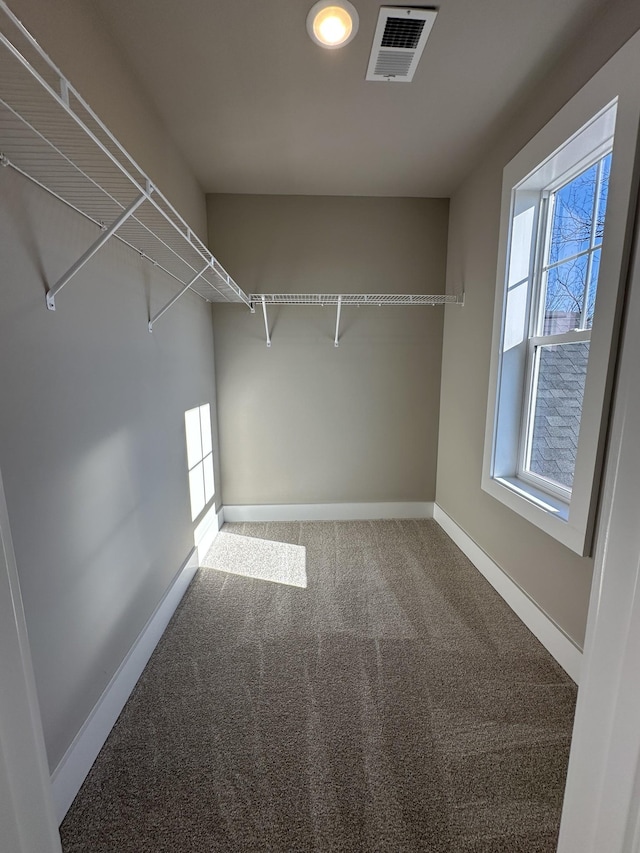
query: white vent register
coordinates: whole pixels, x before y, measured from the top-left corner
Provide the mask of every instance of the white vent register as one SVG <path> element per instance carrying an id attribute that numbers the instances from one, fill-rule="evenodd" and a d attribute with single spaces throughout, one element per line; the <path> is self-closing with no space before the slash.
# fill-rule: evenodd
<path id="1" fill-rule="evenodd" d="M 420 8 L 381 7 L 366 76 L 366 81 L 411 82 L 414 75 L 436 17 L 437 10 Z"/>

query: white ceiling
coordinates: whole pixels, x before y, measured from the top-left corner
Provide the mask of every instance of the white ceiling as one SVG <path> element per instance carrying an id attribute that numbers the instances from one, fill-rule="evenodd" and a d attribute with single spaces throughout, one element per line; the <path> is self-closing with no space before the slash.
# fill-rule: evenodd
<path id="1" fill-rule="evenodd" d="M 409 84 L 365 82 L 365 74 L 380 2 L 353 0 L 360 15 L 360 28 L 355 40 L 341 50 L 325 50 L 311 43 L 304 24 L 313 0 L 94 0 L 95 7 L 207 192 L 347 195 L 448 196 L 465 175 L 493 130 L 522 93 L 575 36 L 604 0 L 444 0 L 413 82 Z"/>

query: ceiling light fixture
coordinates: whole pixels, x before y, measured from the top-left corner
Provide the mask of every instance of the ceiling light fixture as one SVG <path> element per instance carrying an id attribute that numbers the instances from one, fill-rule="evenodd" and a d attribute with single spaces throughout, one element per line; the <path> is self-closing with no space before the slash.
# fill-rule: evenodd
<path id="1" fill-rule="evenodd" d="M 353 39 L 358 30 L 359 18 L 356 8 L 347 0 L 319 0 L 311 9 L 307 17 L 307 30 L 312 40 L 317 44 L 325 48 L 333 49 L 343 46 Z"/>

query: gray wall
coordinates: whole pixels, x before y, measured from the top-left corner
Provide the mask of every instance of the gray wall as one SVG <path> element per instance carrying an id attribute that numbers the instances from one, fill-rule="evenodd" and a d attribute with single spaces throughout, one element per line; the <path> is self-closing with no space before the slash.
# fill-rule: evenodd
<path id="1" fill-rule="evenodd" d="M 592 572 L 592 559 L 580 558 L 482 491 L 480 487 L 486 415 L 498 244 L 502 171 L 505 165 L 562 106 L 640 26 L 640 5 L 624 1 L 609 4 L 603 17 L 577 41 L 574 50 L 568 51 L 562 65 L 552 70 L 548 79 L 507 117 L 489 152 L 475 168 L 451 200 L 447 275 L 449 287 L 464 285 L 466 299 L 463 311 L 446 308 L 444 333 L 437 502 L 533 599 L 579 646 L 583 644 Z"/>
<path id="2" fill-rule="evenodd" d="M 177 291 L 177 285 L 121 243 L 111 240 L 58 297 L 56 313 L 45 310 L 45 283 L 53 283 L 97 236 L 95 227 L 10 170 L 0 168 L 0 363 L 3 367 L 2 400 L 0 411 L 0 455 L 50 766 L 55 768 L 194 545 L 189 506 L 184 428 L 184 410 L 204 402 L 215 403 L 211 307 L 193 295 L 186 296 L 157 325 L 152 336 L 147 330 L 150 306 L 155 311 Z M 108 38 L 88 25 L 78 3 L 19 2 L 16 10 L 63 67 L 74 64 L 73 81 L 82 92 L 87 81 L 93 89 L 92 106 L 110 122 L 117 98 L 127 123 L 134 114 L 140 125 L 129 134 L 143 168 L 150 162 L 163 192 L 182 185 L 181 208 L 202 231 L 205 199 L 134 87 L 109 47 Z"/>
<path id="3" fill-rule="evenodd" d="M 266 348 L 262 315 L 238 306 L 215 306 L 214 317 L 223 497 L 226 505 L 434 500 L 435 486 L 443 308 L 343 308 L 340 348 L 333 347 L 336 308 L 282 306 L 268 311 L 274 344 Z M 357 292 L 438 293 L 444 290 L 448 200 L 331 197 L 208 195 L 209 241 L 212 249 L 247 292 Z"/>

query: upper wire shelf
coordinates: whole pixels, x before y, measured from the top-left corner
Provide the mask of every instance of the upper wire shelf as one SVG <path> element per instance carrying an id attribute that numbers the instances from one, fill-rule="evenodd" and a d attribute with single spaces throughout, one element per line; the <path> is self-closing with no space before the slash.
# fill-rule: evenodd
<path id="1" fill-rule="evenodd" d="M 55 295 L 109 237 L 114 236 L 135 250 L 182 285 L 182 291 L 151 320 L 149 327 L 187 290 L 191 290 L 207 301 L 251 304 L 248 297 L 83 99 L 4 2 L 0 0 L 0 164 L 24 175 L 95 224 L 103 232 L 91 249 L 48 291 L 47 306 L 55 310 Z"/>

